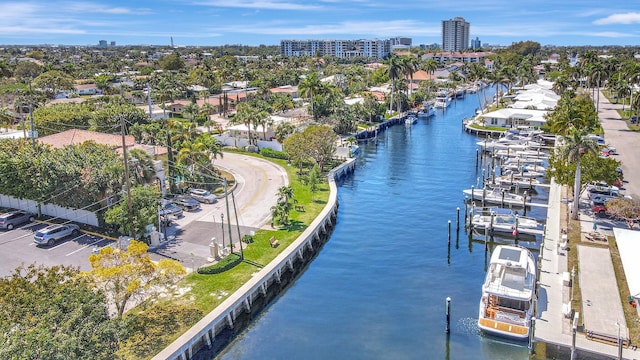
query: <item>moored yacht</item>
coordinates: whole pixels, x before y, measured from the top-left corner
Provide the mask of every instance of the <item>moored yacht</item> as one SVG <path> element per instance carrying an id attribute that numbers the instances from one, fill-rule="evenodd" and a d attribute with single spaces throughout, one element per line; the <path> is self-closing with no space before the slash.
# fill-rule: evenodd
<path id="1" fill-rule="evenodd" d="M 498 245 L 492 253 L 490 263 L 482 289 L 482 295 L 479 306 L 478 326 L 483 332 L 504 337 L 523 340 L 528 339 L 534 309 L 536 278 L 535 261 L 530 251 L 523 247 L 508 245 Z"/>
<path id="2" fill-rule="evenodd" d="M 525 197 L 521 195 L 509 192 L 503 189 L 495 188 L 493 189 L 467 189 L 463 190 L 464 194 L 469 196 L 473 200 L 480 200 L 480 201 L 484 198 L 485 203 L 492 204 L 499 204 L 503 206 L 507 205 L 514 206 L 524 206 L 525 201 Z"/>

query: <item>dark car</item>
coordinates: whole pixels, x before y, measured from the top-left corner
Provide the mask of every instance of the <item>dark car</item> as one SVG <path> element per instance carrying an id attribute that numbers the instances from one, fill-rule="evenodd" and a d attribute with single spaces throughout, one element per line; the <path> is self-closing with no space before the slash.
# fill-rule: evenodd
<path id="1" fill-rule="evenodd" d="M 174 198 L 173 201 L 176 205 L 180 207 L 185 211 L 194 211 L 199 209 L 200 207 L 200 203 L 196 200 L 189 196 L 183 195 L 179 195 Z"/>
<path id="2" fill-rule="evenodd" d="M 19 210 L 0 214 L 0 228 L 4 229 L 11 230 L 16 226 L 20 225 L 24 223 L 32 222 L 35 219 L 34 214 L 25 211 Z"/>
<path id="3" fill-rule="evenodd" d="M 159 216 L 170 215 L 177 217 L 181 217 L 183 214 L 183 209 L 179 206 L 177 205 L 173 202 L 168 202 L 163 205 L 163 207 L 159 212 Z"/>

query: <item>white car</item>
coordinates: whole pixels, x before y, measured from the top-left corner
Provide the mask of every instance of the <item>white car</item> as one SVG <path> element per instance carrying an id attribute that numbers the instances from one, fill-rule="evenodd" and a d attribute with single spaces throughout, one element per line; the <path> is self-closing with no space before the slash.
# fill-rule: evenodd
<path id="1" fill-rule="evenodd" d="M 217 197 L 209 192 L 209 191 L 202 189 L 190 189 L 189 191 L 189 195 L 196 200 L 202 203 L 206 203 L 211 204 L 216 202 L 217 201 Z"/>

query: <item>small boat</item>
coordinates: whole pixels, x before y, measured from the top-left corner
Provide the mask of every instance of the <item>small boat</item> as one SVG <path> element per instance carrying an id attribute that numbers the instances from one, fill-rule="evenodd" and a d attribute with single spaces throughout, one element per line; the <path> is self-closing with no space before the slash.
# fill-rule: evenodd
<path id="1" fill-rule="evenodd" d="M 490 263 L 482 289 L 482 294 L 479 306 L 478 326 L 483 332 L 513 339 L 524 340 L 528 339 L 534 310 L 536 278 L 536 270 L 535 261 L 530 251 L 523 247 L 510 245 L 498 245 L 492 253 Z"/>
<path id="2" fill-rule="evenodd" d="M 421 109 L 418 113 L 418 117 L 421 118 L 428 118 L 434 116 L 435 116 L 435 110 L 431 103 L 424 101 Z"/>
<path id="3" fill-rule="evenodd" d="M 495 208 L 491 208 L 487 211 L 472 215 L 472 223 L 474 228 L 480 230 L 487 228 L 491 229 L 495 232 L 511 233 L 517 229 L 522 232 L 527 232 L 527 230 L 538 229 L 540 225 L 538 221 L 535 219 L 528 217 L 519 216 L 510 209 Z"/>
<path id="4" fill-rule="evenodd" d="M 524 206 L 525 201 L 525 197 L 521 195 L 508 192 L 504 189 L 495 188 L 493 189 L 467 189 L 463 190 L 464 194 L 469 196 L 473 200 L 481 201 L 484 198 L 485 203 L 490 204 L 508 205 L 513 206 Z"/>
<path id="5" fill-rule="evenodd" d="M 413 115 L 409 115 L 405 120 L 405 125 L 412 125 L 416 123 L 417 121 L 417 116 Z"/>
<path id="6" fill-rule="evenodd" d="M 538 180 L 530 177 L 528 178 L 511 174 L 512 175 L 505 175 L 495 178 L 495 183 L 501 186 L 506 186 L 517 187 L 520 189 L 530 189 L 542 183 Z"/>
<path id="7" fill-rule="evenodd" d="M 523 178 L 536 178 L 545 177 L 545 172 L 535 171 L 531 171 L 526 168 L 527 167 L 522 167 L 522 168 L 515 170 L 506 170 L 503 173 L 504 176 L 510 176 L 513 174 L 514 177 Z"/>

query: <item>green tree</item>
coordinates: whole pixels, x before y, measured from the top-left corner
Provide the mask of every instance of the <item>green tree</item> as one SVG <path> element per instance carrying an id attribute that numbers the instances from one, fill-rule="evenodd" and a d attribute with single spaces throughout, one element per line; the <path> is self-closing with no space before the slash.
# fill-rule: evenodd
<path id="1" fill-rule="evenodd" d="M 185 63 L 178 53 L 173 53 L 163 57 L 159 60 L 161 69 L 164 71 L 179 71 L 184 69 Z"/>
<path id="2" fill-rule="evenodd" d="M 160 193 L 156 187 L 146 186 L 135 186 L 130 190 L 132 208 L 131 215 L 129 212 L 127 199 L 124 199 L 106 211 L 105 216 L 105 222 L 109 224 L 117 226 L 121 233 L 135 235 L 145 233 L 145 227 L 151 224 L 155 224 L 158 216 L 158 204 L 160 197 Z"/>
<path id="3" fill-rule="evenodd" d="M 311 197 L 312 203 L 314 200 L 314 196 L 315 192 L 317 192 L 321 179 L 320 171 L 317 165 L 315 165 L 312 169 L 308 177 L 308 184 L 310 188 L 312 195 L 312 199 Z"/>
<path id="4" fill-rule="evenodd" d="M 68 90 L 73 89 L 73 79 L 69 76 L 61 71 L 55 70 L 51 70 L 41 74 L 33 80 L 33 86 L 40 89 L 46 93 L 49 98 L 53 98 L 61 90 Z"/>
<path id="5" fill-rule="evenodd" d="M 402 64 L 400 58 L 394 55 L 392 55 L 387 62 L 387 72 L 389 79 L 391 82 L 391 88 L 389 109 L 390 113 L 392 111 L 394 92 L 395 94 L 395 87 L 396 81 L 399 77 L 402 72 Z"/>
<path id="6" fill-rule="evenodd" d="M 88 280 L 80 276 L 77 269 L 64 266 L 56 266 L 48 268 L 31 265 L 26 268 L 20 267 L 14 270 L 10 276 L 0 279 L 0 301 L 3 316 L 0 317 L 0 330 L 3 335 L 3 344 L 0 348 L 0 358 L 5 359 L 112 359 L 122 335 L 120 319 L 110 319 L 105 294 L 100 291 L 96 291 Z"/>
<path id="7" fill-rule="evenodd" d="M 116 309 L 118 316 L 122 316 L 132 301 L 140 301 L 147 298 L 173 284 L 186 273 L 181 264 L 175 260 L 163 259 L 156 262 L 152 261 L 147 251 L 148 246 L 144 243 L 133 240 L 132 239 L 126 251 L 111 247 L 103 247 L 98 254 L 92 254 L 89 259 L 92 270 L 86 273 L 88 279 L 94 282 L 95 286 L 106 294 L 108 299 L 112 302 Z"/>
<path id="8" fill-rule="evenodd" d="M 559 158 L 564 159 L 565 163 L 576 163 L 574 186 L 573 220 L 578 220 L 578 214 L 581 185 L 581 167 L 580 162 L 584 153 L 596 153 L 598 146 L 594 140 L 586 136 L 586 131 L 573 128 L 571 131 L 569 136 L 563 136 L 564 144 L 557 149 Z"/>
<path id="9" fill-rule="evenodd" d="M 278 197 L 276 205 L 272 206 L 272 216 L 277 219 L 280 224 L 287 225 L 289 224 L 289 215 L 293 204 L 298 201 L 294 197 L 294 189 L 290 186 L 282 186 L 278 191 L 277 195 Z"/>
<path id="10" fill-rule="evenodd" d="M 283 144 L 286 138 L 295 132 L 295 126 L 291 124 L 291 123 L 287 121 L 282 121 L 284 122 L 281 122 L 276 126 L 275 133 L 276 140 L 280 143 Z"/>
<path id="11" fill-rule="evenodd" d="M 309 99 L 311 108 L 311 113 L 314 117 L 315 120 L 317 120 L 317 115 L 315 109 L 316 96 L 320 94 L 322 90 L 323 85 L 318 76 L 317 72 L 311 72 L 311 73 L 303 77 L 298 84 L 298 89 L 300 96 L 304 97 Z"/>

